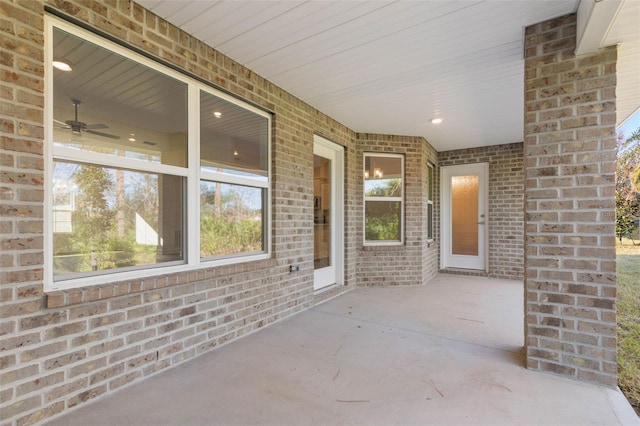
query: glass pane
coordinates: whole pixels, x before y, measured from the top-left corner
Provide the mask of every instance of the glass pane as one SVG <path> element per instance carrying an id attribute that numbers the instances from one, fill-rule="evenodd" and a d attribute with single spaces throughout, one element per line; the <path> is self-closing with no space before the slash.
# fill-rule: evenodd
<path id="1" fill-rule="evenodd" d="M 433 200 L 434 192 L 434 171 L 433 167 L 429 166 L 427 167 L 428 173 L 428 200 L 432 201 Z"/>
<path id="2" fill-rule="evenodd" d="M 264 241 L 263 216 L 266 190 L 259 188 L 205 181 L 200 182 L 200 256 L 204 258 L 227 256 L 237 254 L 246 254 L 264 251 Z"/>
<path id="3" fill-rule="evenodd" d="M 93 272 L 183 260 L 183 242 L 182 238 L 183 222 L 183 181 L 180 177 L 65 162 L 55 162 L 53 176 L 53 220 L 54 276 L 58 278 L 70 278 L 75 274 L 89 274 Z"/>
<path id="4" fill-rule="evenodd" d="M 433 204 L 428 202 L 427 207 L 427 215 L 428 239 L 431 240 L 433 239 Z"/>
<path id="5" fill-rule="evenodd" d="M 200 105 L 201 132 L 200 136 L 201 164 L 202 169 L 210 171 L 242 176 L 248 176 L 266 182 L 268 178 L 268 119 L 244 108 L 205 92 L 201 92 Z"/>
<path id="6" fill-rule="evenodd" d="M 329 159 L 314 155 L 314 268 L 317 269 L 330 266 L 331 228 L 330 220 L 331 212 L 331 163 Z"/>
<path id="7" fill-rule="evenodd" d="M 71 66 L 71 72 L 53 68 L 54 119 L 53 128 L 54 144 L 84 151 L 97 152 L 158 163 L 183 167 L 187 165 L 187 85 L 141 64 L 58 29 L 53 30 L 53 56 L 55 60 L 62 60 Z"/>
<path id="8" fill-rule="evenodd" d="M 452 254 L 457 255 L 465 255 L 478 256 L 478 194 L 479 176 L 454 176 L 451 183 L 452 211 Z"/>
<path id="9" fill-rule="evenodd" d="M 401 202 L 397 201 L 365 201 L 365 239 L 375 241 L 400 241 Z"/>
<path id="10" fill-rule="evenodd" d="M 381 197 L 402 197 L 402 159 L 397 157 L 371 156 L 365 156 L 364 184 L 365 196 L 370 197 L 378 196 Z"/>

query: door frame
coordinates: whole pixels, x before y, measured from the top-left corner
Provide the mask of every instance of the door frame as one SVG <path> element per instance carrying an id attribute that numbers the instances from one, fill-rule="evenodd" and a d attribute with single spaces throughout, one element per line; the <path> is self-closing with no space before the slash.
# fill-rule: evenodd
<path id="1" fill-rule="evenodd" d="M 318 135 L 314 135 L 314 144 L 313 153 L 320 156 L 331 159 L 330 208 L 331 213 L 330 218 L 331 237 L 330 250 L 330 266 L 325 268 L 314 270 L 314 291 L 323 291 L 334 286 L 339 286 L 344 284 L 344 147 L 333 142 Z"/>
<path id="2" fill-rule="evenodd" d="M 441 213 L 440 218 L 441 240 L 440 269 L 454 268 L 465 269 L 488 272 L 489 260 L 489 219 L 488 215 L 489 205 L 489 163 L 473 163 L 440 167 Z M 477 174 L 479 178 L 478 199 L 479 207 L 478 214 L 485 217 L 478 217 L 479 252 L 482 256 L 478 258 L 474 256 L 455 255 L 451 254 L 451 227 L 452 223 L 451 208 L 451 189 L 450 184 L 452 176 L 470 175 Z M 471 263 L 472 267 L 466 266 Z"/>

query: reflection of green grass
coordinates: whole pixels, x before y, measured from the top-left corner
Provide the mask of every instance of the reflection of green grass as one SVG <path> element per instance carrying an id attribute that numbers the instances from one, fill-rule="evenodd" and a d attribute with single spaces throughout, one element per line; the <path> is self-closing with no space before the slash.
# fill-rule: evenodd
<path id="1" fill-rule="evenodd" d="M 100 271 L 127 267 L 149 265 L 157 263 L 157 246 L 139 245 L 135 244 L 129 251 L 122 250 L 118 251 L 114 250 L 94 253 L 93 258 L 90 253 L 59 255 L 54 255 L 54 275 L 58 276 L 62 275 L 91 272 L 93 263 L 92 259 L 95 258 L 96 266 L 96 270 Z"/>
<path id="2" fill-rule="evenodd" d="M 640 279 L 640 246 L 634 246 L 630 240 L 623 239 L 623 244 L 617 246 L 617 312 L 618 334 L 618 360 L 619 386 L 636 411 L 640 416 Z"/>
<path id="3" fill-rule="evenodd" d="M 254 253 L 262 250 L 262 226 L 261 221 L 246 219 L 235 222 L 222 218 L 216 218 L 209 216 L 201 216 L 201 224 L 200 253 L 202 257 L 210 257 L 223 256 L 244 253 Z"/>

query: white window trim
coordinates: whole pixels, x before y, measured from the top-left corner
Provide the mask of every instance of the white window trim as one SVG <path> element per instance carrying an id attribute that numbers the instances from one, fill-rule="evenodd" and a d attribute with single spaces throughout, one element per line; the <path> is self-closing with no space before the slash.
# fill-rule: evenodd
<path id="1" fill-rule="evenodd" d="M 431 214 L 430 223 L 427 224 L 427 242 L 433 242 L 434 240 L 435 229 L 434 222 L 435 224 L 434 218 L 435 214 L 434 209 L 434 205 L 433 196 L 435 192 L 435 166 L 430 162 L 427 164 L 428 170 L 432 170 L 429 177 L 429 172 L 427 176 L 429 179 L 427 193 L 427 206 L 431 205 Z M 431 236 L 429 239 L 429 226 L 431 226 Z M 429 220 L 428 213 L 427 211 L 427 220 Z"/>
<path id="2" fill-rule="evenodd" d="M 43 219 L 44 223 L 44 292 L 114 283 L 225 265 L 271 259 L 272 224 L 271 219 L 271 159 L 272 119 L 271 114 L 216 89 L 140 54 L 54 16 L 45 15 L 45 79 L 44 144 L 45 186 Z M 186 84 L 188 93 L 188 138 L 187 145 L 188 167 L 180 167 L 112 156 L 99 153 L 79 151 L 59 146 L 53 148 L 53 75 L 50 64 L 53 60 L 52 36 L 54 27 L 58 28 L 137 62 Z M 53 202 L 52 179 L 54 160 L 83 162 L 104 167 L 128 168 L 132 170 L 186 177 L 186 201 L 184 208 L 185 255 L 183 261 L 146 265 L 134 270 L 120 271 L 116 269 L 103 271 L 99 274 L 54 281 L 53 270 Z M 199 247 L 200 235 L 199 198 L 199 184 L 201 179 L 208 180 L 217 174 L 200 171 L 200 158 L 199 99 L 200 89 L 222 99 L 267 118 L 269 146 L 267 150 L 268 177 L 267 181 L 238 176 L 219 176 L 213 180 L 267 189 L 264 217 L 265 223 L 264 252 L 223 258 L 201 259 Z"/>
<path id="3" fill-rule="evenodd" d="M 115 168 L 128 169 L 138 171 L 179 176 L 185 177 L 188 176 L 188 168 L 148 162 L 143 160 L 133 159 L 88 151 L 81 151 L 65 147 L 53 146 L 53 156 L 56 160 L 74 162 L 79 162 Z"/>
<path id="4" fill-rule="evenodd" d="M 400 197 L 366 197 L 364 189 L 364 177 L 362 186 L 363 190 L 363 220 L 362 225 L 363 232 L 362 237 L 364 246 L 401 246 L 405 244 L 405 212 L 405 186 L 406 182 L 405 169 L 405 157 L 403 154 L 372 152 L 365 152 L 363 157 L 362 168 L 362 177 L 364 175 L 366 159 L 368 157 L 377 157 L 400 158 L 401 162 L 401 172 L 402 178 L 401 193 Z M 400 240 L 367 240 L 366 237 L 365 227 L 366 215 L 366 201 L 400 201 L 401 206 L 400 219 Z"/>

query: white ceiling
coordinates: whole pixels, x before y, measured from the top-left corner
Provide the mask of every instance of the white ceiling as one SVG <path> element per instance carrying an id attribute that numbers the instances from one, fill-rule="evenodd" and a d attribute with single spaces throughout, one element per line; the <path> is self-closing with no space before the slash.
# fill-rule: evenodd
<path id="1" fill-rule="evenodd" d="M 438 151 L 523 141 L 523 28 L 528 25 L 576 11 L 580 0 L 442 1 L 267 1 L 137 0 L 140 4 L 357 132 L 424 136 Z M 640 0 L 626 0 L 615 24 L 606 39 L 607 44 L 622 42 L 618 67 L 618 123 L 623 121 L 640 106 Z M 438 127 L 431 124 L 430 119 L 437 116 L 445 120 Z"/>

